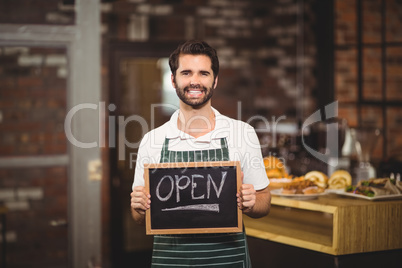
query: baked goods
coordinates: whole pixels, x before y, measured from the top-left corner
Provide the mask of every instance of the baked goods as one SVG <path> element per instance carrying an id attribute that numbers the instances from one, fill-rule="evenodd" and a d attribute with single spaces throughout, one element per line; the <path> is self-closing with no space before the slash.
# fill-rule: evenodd
<path id="1" fill-rule="evenodd" d="M 293 181 L 283 187 L 282 192 L 284 194 L 303 194 L 303 190 L 310 187 L 316 186 L 312 181 L 306 180 L 299 180 L 297 181 Z"/>
<path id="2" fill-rule="evenodd" d="M 268 156 L 263 159 L 267 175 L 269 179 L 274 178 L 288 178 L 288 174 L 285 167 L 284 163 L 278 158 L 274 156 Z"/>
<path id="3" fill-rule="evenodd" d="M 312 187 L 308 187 L 302 190 L 305 195 L 312 194 L 317 194 L 322 193 L 326 190 L 325 189 L 317 186 L 310 186 Z"/>
<path id="4" fill-rule="evenodd" d="M 304 175 L 305 180 L 308 180 L 313 182 L 317 186 L 325 189 L 327 187 L 328 179 L 327 175 L 319 171 L 311 171 Z"/>
<path id="5" fill-rule="evenodd" d="M 327 185 L 328 178 L 324 173 L 317 171 L 311 171 L 303 176 L 297 177 L 293 179 L 289 184 L 283 185 L 281 193 L 284 194 L 302 194 L 306 195 L 313 194 L 319 194 L 324 192 Z"/>
<path id="6" fill-rule="evenodd" d="M 280 170 L 276 169 L 269 169 L 271 170 L 266 170 L 266 171 L 268 178 L 282 178 L 284 177 L 282 172 Z"/>
<path id="7" fill-rule="evenodd" d="M 352 179 L 351 175 L 348 171 L 342 170 L 335 170 L 331 175 L 328 181 L 328 188 L 331 189 L 345 189 L 345 187 L 350 186 L 352 183 Z"/>
<path id="8" fill-rule="evenodd" d="M 271 190 L 283 188 L 286 185 L 292 182 L 292 179 L 288 178 L 270 178 L 268 188 Z"/>

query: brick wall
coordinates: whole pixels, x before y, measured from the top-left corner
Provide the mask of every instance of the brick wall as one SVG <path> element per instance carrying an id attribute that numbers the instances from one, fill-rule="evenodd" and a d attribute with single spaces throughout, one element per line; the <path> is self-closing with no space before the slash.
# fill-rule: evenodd
<path id="1" fill-rule="evenodd" d="M 378 161 L 385 157 L 395 157 L 402 149 L 402 141 L 397 133 L 402 130 L 402 125 L 400 119 L 402 112 L 401 102 L 402 98 L 402 35 L 400 30 L 402 26 L 402 6 L 400 1 L 390 0 L 383 1 L 379 0 L 361 1 L 361 61 L 362 74 L 361 78 L 362 88 L 362 99 L 359 101 L 358 90 L 359 77 L 358 72 L 359 65 L 358 50 L 359 37 L 358 32 L 357 0 L 335 0 L 335 44 L 336 48 L 335 55 L 335 97 L 340 103 L 339 115 L 348 120 L 350 127 L 365 126 L 374 126 L 382 129 L 382 135 L 375 148 L 372 155 L 374 161 Z M 382 30 L 382 3 L 385 3 L 385 31 Z M 382 45 L 382 33 L 385 38 L 384 51 Z M 358 103 L 362 104 L 359 109 Z M 382 73 L 385 67 L 385 74 Z"/>
<path id="2" fill-rule="evenodd" d="M 389 144 L 390 151 L 390 155 L 400 155 L 401 150 L 402 138 L 401 134 L 402 130 L 402 111 L 401 107 L 390 107 L 387 111 L 388 116 L 387 119 L 387 123 L 389 127 L 388 129 L 390 138 L 388 142 Z"/>
<path id="3" fill-rule="evenodd" d="M 1 46 L 0 54 L 0 157 L 30 157 L 58 155 L 67 153 L 67 142 L 64 132 L 64 120 L 66 113 L 67 85 L 66 81 L 67 73 L 67 58 L 65 49 L 21 46 Z M 0 171 L 0 205 L 4 205 L 8 208 L 6 236 L 8 246 L 7 253 L 7 261 L 10 267 L 28 267 L 33 263 L 42 267 L 51 267 L 67 260 L 67 226 L 51 227 L 51 220 L 67 219 L 67 167 L 2 167 Z"/>
<path id="4" fill-rule="evenodd" d="M 56 220 L 68 220 L 67 213 L 67 167 L 50 167 L 48 168 L 0 168 L 0 203 L 6 206 L 8 210 L 7 217 L 7 231 L 6 235 L 7 243 L 7 259 L 8 267 L 58 267 L 57 265 L 61 263 L 67 263 L 67 237 L 67 226 L 63 225 L 59 226 L 52 226 L 52 222 Z"/>
<path id="5" fill-rule="evenodd" d="M 217 49 L 221 65 L 221 72 L 217 90 L 213 100 L 213 105 L 224 114 L 237 118 L 237 102 L 242 101 L 242 119 L 246 120 L 250 117 L 257 114 L 267 117 L 285 115 L 289 118 L 296 118 L 296 107 L 300 106 L 300 94 L 296 87 L 297 72 L 303 72 L 304 85 L 303 104 L 305 114 L 309 114 L 315 107 L 314 92 L 316 84 L 314 73 L 316 52 L 314 30 L 314 15 L 311 8 L 312 1 L 304 1 L 304 28 L 300 30 L 297 23 L 298 4 L 296 0 L 268 1 L 254 1 L 204 0 L 202 1 L 119 1 L 104 5 L 103 21 L 105 38 L 145 42 L 182 41 L 195 38 L 205 40 Z M 299 30 L 303 31 L 304 47 L 303 55 L 297 60 L 297 42 L 302 36 L 298 34 Z"/>
<path id="6" fill-rule="evenodd" d="M 1 117 L 0 130 L 2 134 L 0 141 L 0 155 L 17 156 L 62 154 L 67 152 L 67 144 L 64 132 L 64 120 L 66 113 L 66 100 L 67 94 L 66 90 L 67 64 L 66 53 L 65 49 L 25 47 L 1 47 L 0 52 L 0 107 Z"/>
<path id="7" fill-rule="evenodd" d="M 397 100 L 402 101 L 402 47 L 389 47 L 387 50 L 386 60 L 387 64 L 387 77 L 386 81 L 387 85 L 387 89 L 386 100 Z M 402 17 L 402 11 L 401 14 Z M 402 21 L 401 24 L 402 26 Z M 402 37 L 401 40 L 402 42 Z"/>
<path id="8" fill-rule="evenodd" d="M 65 0 L 14 0 L 12 1 L 0 1 L 0 23 L 11 24 L 9 23 L 24 24 L 28 24 L 69 25 L 74 24 L 75 17 L 74 6 L 66 4 L 73 1 Z"/>

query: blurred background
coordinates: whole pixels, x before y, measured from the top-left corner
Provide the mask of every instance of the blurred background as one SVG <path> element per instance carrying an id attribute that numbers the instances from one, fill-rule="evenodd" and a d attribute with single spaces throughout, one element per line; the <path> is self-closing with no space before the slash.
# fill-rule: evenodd
<path id="1" fill-rule="evenodd" d="M 178 103 L 171 85 L 167 58 L 180 42 L 190 39 L 203 39 L 217 49 L 221 66 L 218 86 L 211 104 L 223 114 L 248 122 L 255 127 L 261 140 L 263 155 L 275 155 L 284 160 L 290 174 L 298 176 L 312 170 L 320 170 L 328 174 L 334 169 L 345 168 L 356 176 L 362 175 L 359 163 L 369 163 L 371 175 L 382 176 L 400 173 L 402 158 L 402 73 L 402 0 L 280 0 L 274 1 L 252 0 L 89 0 L 0 0 L 0 163 L 1 265 L 12 267 L 148 267 L 153 238 L 144 236 L 144 229 L 135 225 L 131 218 L 129 203 L 136 153 L 135 143 L 139 142 L 145 131 L 160 125 L 168 119 Z M 328 151 L 328 133 L 336 131 L 338 149 L 335 160 Z M 303 128 L 306 119 L 318 110 L 321 120 Z M 323 159 L 314 158 L 306 148 L 322 153 Z M 333 117 L 324 109 L 335 102 Z M 88 145 L 87 149 L 79 148 L 71 135 L 79 142 Z M 65 133 L 66 123 L 71 132 L 70 136 Z M 171 106 L 150 106 L 163 103 Z M 327 165 L 332 161 L 339 165 Z"/>

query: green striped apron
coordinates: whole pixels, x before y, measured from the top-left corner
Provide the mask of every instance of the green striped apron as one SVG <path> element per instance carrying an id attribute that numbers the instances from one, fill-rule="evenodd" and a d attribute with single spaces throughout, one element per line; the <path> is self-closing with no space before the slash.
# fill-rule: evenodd
<path id="1" fill-rule="evenodd" d="M 152 263 L 152 268 L 167 267 L 173 268 L 188 267 L 228 268 L 251 268 L 251 264 L 248 249 L 245 232 L 239 233 L 201 234 L 163 235 L 155 235 L 153 248 Z M 229 161 L 229 154 L 227 142 L 225 138 L 221 138 L 221 149 L 190 151 L 168 151 L 169 139 L 166 138 L 161 152 L 161 163 L 166 162 L 184 162 L 217 161 Z"/>

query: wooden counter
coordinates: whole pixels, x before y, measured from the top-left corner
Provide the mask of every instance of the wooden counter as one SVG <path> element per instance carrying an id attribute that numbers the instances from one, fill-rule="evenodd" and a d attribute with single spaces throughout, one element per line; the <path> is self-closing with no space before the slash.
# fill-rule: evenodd
<path id="1" fill-rule="evenodd" d="M 339 255 L 397 249 L 402 249 L 402 200 L 384 201 L 372 201 L 338 196 L 333 193 L 314 200 L 302 201 L 272 196 L 271 212 L 268 216 L 258 219 L 252 219 L 246 216 L 243 217 L 247 235 L 258 238 L 263 239 L 334 255 Z"/>

